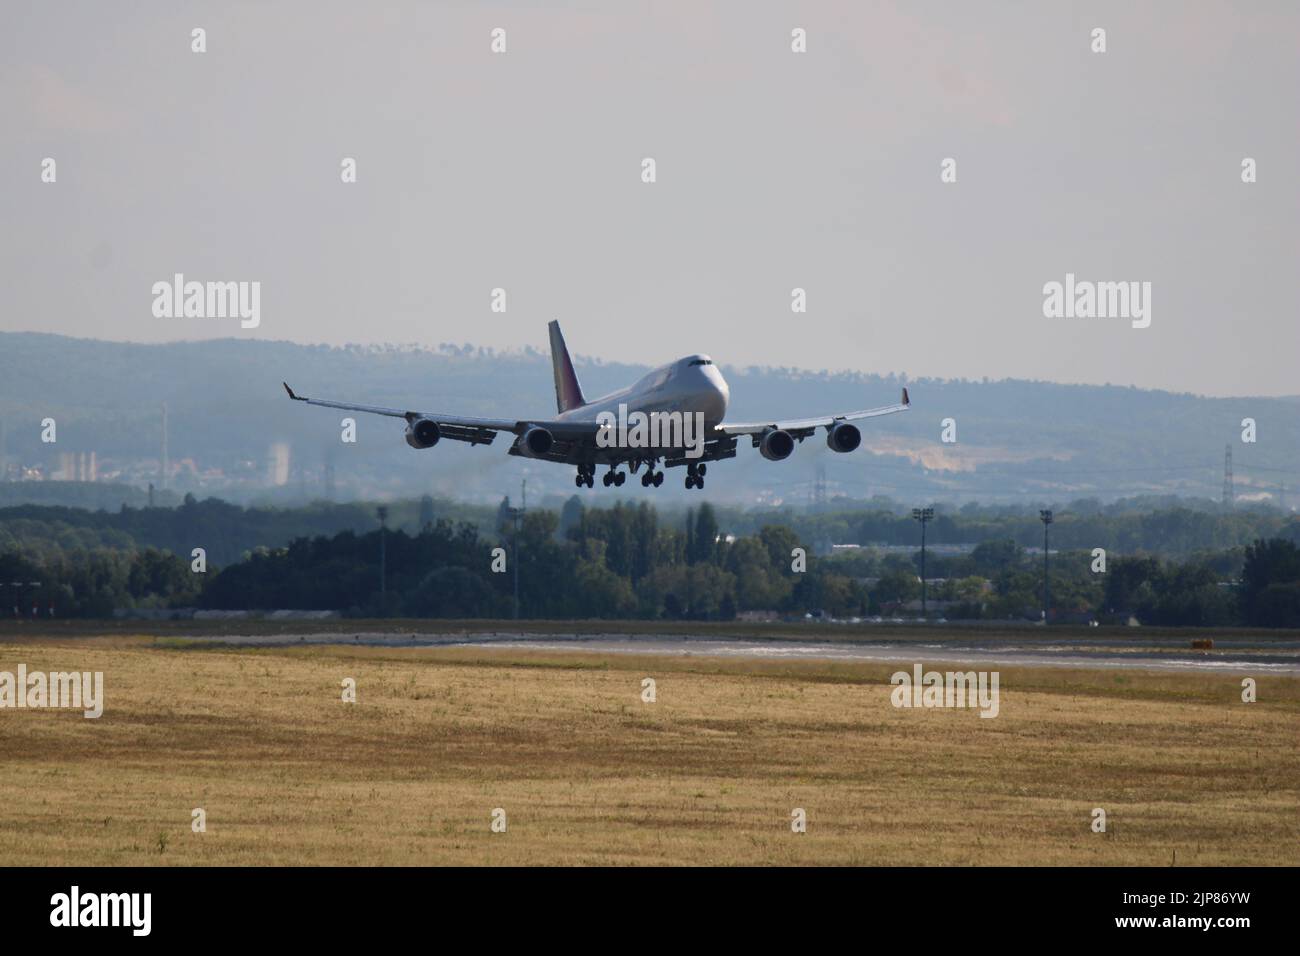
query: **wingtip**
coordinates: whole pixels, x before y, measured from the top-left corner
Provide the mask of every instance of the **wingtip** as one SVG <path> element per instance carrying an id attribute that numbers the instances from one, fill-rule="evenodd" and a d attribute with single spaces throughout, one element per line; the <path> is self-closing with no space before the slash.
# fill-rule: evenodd
<path id="1" fill-rule="evenodd" d="M 292 400 L 297 400 L 298 398 L 291 388 L 287 384 L 287 382 L 281 382 L 288 395 Z"/>
<path id="2" fill-rule="evenodd" d="M 902 404 L 906 406 L 910 405 L 910 400 L 907 388 L 903 386 L 902 393 Z"/>

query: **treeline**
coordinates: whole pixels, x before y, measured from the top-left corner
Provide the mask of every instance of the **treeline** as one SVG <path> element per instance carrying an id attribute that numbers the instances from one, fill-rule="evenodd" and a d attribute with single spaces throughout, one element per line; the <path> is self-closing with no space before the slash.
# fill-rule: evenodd
<path id="1" fill-rule="evenodd" d="M 200 501 L 188 494 L 177 507 L 133 507 L 124 504 L 116 510 L 91 511 L 72 507 L 29 505 L 0 508 L 0 553 L 15 552 L 47 558 L 58 552 L 76 548 L 161 549 L 187 558 L 195 547 L 203 547 L 209 561 L 223 566 L 240 560 L 259 547 L 279 547 L 299 538 L 368 530 L 378 526 L 374 505 L 357 502 L 340 504 L 324 502 L 294 508 L 244 507 L 213 498 Z M 435 501 L 428 498 L 391 504 L 392 522 L 419 528 L 435 519 Z M 464 510 L 490 522 L 491 508 L 468 509 Z M 460 507 L 439 501 L 436 506 L 444 512 Z"/>
<path id="2" fill-rule="evenodd" d="M 192 573 L 189 563 L 170 553 L 154 549 L 131 551 L 103 548 L 91 548 L 56 552 L 39 559 L 12 552 L 0 553 L 0 616 L 70 617 L 111 617 L 117 608 L 168 608 L 196 606 L 207 582 L 204 576 Z"/>
<path id="3" fill-rule="evenodd" d="M 1101 548 L 1126 555 L 1139 552 L 1176 556 L 1242 547 L 1260 538 L 1278 537 L 1300 543 L 1300 517 L 1270 508 L 1213 511 L 1183 506 L 1166 506 L 1153 511 L 1108 509 L 1084 510 L 1076 504 L 1058 509 L 1051 531 L 1051 548 L 1064 550 Z M 878 509 L 863 511 L 845 508 L 822 514 L 781 514 L 777 520 L 794 528 L 805 540 L 843 544 L 916 545 L 919 539 L 917 524 L 910 518 L 910 510 Z M 988 540 L 1009 538 L 1025 547 L 1042 547 L 1043 529 L 1036 509 L 946 509 L 939 506 L 927 529 L 927 540 L 934 544 L 975 544 Z M 728 530 L 746 533 L 775 518 L 757 511 L 726 510 L 721 512 Z"/>
<path id="4" fill-rule="evenodd" d="M 857 551 L 823 556 L 793 528 L 769 523 L 749 534 L 729 535 L 708 503 L 667 521 L 647 503 L 586 510 L 575 497 L 561 511 L 529 510 L 516 530 L 507 519 L 488 535 L 469 523 L 430 519 L 415 534 L 401 528 L 298 537 L 282 548 L 258 547 L 226 565 L 211 561 L 200 574 L 190 558 L 154 548 L 130 549 L 96 545 L 0 553 L 0 580 L 9 589 L 0 604 L 26 614 L 30 605 L 64 616 L 104 616 L 121 607 L 196 607 L 227 610 L 330 609 L 351 616 L 510 617 L 518 562 L 520 615 L 530 618 L 730 619 L 749 611 L 838 617 L 915 616 L 921 592 L 918 552 Z M 1182 560 L 1109 553 L 1103 570 L 1092 547 L 1050 553 L 1048 588 L 1051 620 L 1206 626 L 1300 627 L 1300 551 L 1292 540 L 1271 537 L 1237 548 L 1195 553 Z M 984 541 L 966 555 L 927 555 L 925 588 L 931 616 L 952 619 L 1038 618 L 1044 601 L 1043 559 L 1010 536 Z"/>
<path id="5" fill-rule="evenodd" d="M 113 511 L 34 505 L 0 508 L 0 553 L 13 552 L 48 559 L 70 549 L 162 549 L 187 558 L 195 546 L 204 548 L 210 562 L 224 566 L 240 561 L 258 547 L 279 548 L 301 537 L 331 536 L 347 530 L 361 535 L 378 528 L 373 504 L 320 502 L 302 507 L 243 507 L 213 498 L 200 501 L 188 494 L 178 507 L 133 507 L 125 504 Z M 1052 547 L 1065 550 L 1102 548 L 1121 554 L 1145 553 L 1188 558 L 1200 553 L 1241 548 L 1256 540 L 1276 537 L 1300 543 L 1300 516 L 1262 507 L 1220 511 L 1163 503 L 1148 511 L 1138 502 L 1122 505 L 1080 501 L 1059 509 L 1052 530 Z M 788 527 L 811 548 L 833 544 L 913 546 L 919 542 L 918 528 L 906 509 L 884 499 L 861 506 L 842 505 L 822 514 L 787 509 L 719 507 L 714 514 L 722 532 L 751 537 L 770 524 Z M 1008 538 L 1025 547 L 1041 546 L 1042 528 L 1035 509 L 968 506 L 955 510 L 939 506 L 926 534 L 932 544 L 971 544 Z M 496 534 L 495 509 L 426 496 L 389 503 L 389 528 L 415 534 L 438 519 L 472 524 L 484 537 Z M 680 525 L 685 516 L 682 509 L 662 508 L 655 512 L 659 520 Z M 584 507 L 575 495 L 560 510 Z"/>

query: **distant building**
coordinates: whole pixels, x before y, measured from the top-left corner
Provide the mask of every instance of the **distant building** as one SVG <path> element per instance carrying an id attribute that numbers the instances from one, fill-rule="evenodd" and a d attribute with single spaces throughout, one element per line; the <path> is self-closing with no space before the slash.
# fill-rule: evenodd
<path id="1" fill-rule="evenodd" d="M 278 487 L 284 486 L 288 483 L 290 471 L 290 447 L 288 443 L 283 441 L 273 443 L 270 447 L 268 455 L 268 470 L 267 479 L 269 484 Z"/>

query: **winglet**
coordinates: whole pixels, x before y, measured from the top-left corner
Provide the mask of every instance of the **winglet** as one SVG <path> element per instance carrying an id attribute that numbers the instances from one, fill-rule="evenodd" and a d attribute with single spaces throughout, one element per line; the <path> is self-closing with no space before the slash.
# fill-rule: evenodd
<path id="1" fill-rule="evenodd" d="M 906 406 L 910 405 L 910 401 L 907 389 L 906 387 L 903 387 L 902 392 L 902 404 Z"/>
<path id="2" fill-rule="evenodd" d="M 289 397 L 293 400 L 305 401 L 305 398 L 301 398 L 294 393 L 292 389 L 288 386 L 286 382 L 282 382 L 282 384 L 288 394 Z"/>

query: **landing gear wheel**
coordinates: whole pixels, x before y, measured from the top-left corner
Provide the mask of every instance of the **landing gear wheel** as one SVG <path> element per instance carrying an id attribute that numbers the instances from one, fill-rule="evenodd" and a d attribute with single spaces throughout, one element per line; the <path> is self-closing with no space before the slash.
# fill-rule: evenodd
<path id="1" fill-rule="evenodd" d="M 586 482 L 584 474 L 575 475 L 575 487 L 581 487 L 585 486 Z"/>
<path id="2" fill-rule="evenodd" d="M 655 476 L 652 472 L 646 472 L 641 479 L 641 483 L 643 487 L 649 487 L 653 481 Z"/>
<path id="3" fill-rule="evenodd" d="M 659 487 L 663 484 L 664 476 L 662 472 L 655 473 L 652 484 L 656 487 Z"/>
<path id="4" fill-rule="evenodd" d="M 700 478 L 703 478 L 707 473 L 707 465 L 704 463 L 700 463 L 697 468 L 697 473 Z"/>
<path id="5" fill-rule="evenodd" d="M 613 472 L 608 472 L 603 476 L 602 480 L 605 487 L 610 487 L 613 481 Z"/>
<path id="6" fill-rule="evenodd" d="M 627 475 L 621 472 L 615 472 L 613 475 L 613 482 L 615 486 L 622 486 L 625 482 Z"/>

